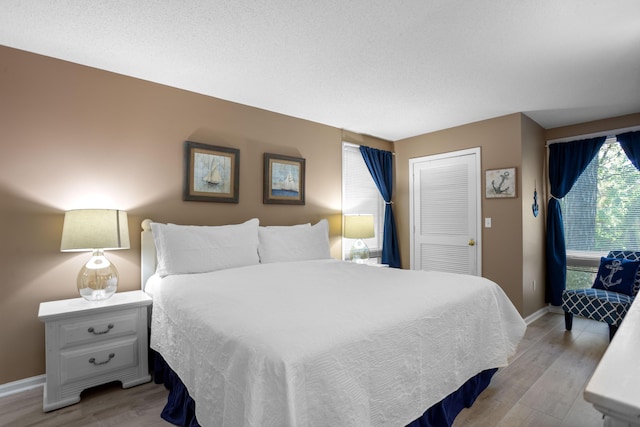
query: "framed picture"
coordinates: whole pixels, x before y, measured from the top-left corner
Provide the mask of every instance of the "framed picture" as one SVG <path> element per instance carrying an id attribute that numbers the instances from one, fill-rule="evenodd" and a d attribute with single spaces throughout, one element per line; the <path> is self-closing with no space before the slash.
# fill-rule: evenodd
<path id="1" fill-rule="evenodd" d="M 305 159 L 265 153 L 264 158 L 263 199 L 263 203 L 268 204 L 284 204 L 305 205 Z"/>
<path id="2" fill-rule="evenodd" d="M 194 142 L 185 141 L 185 178 L 183 200 L 190 201 L 225 202 L 238 203 L 239 197 L 239 168 L 240 154 L 238 149 L 208 145 Z"/>
<path id="3" fill-rule="evenodd" d="M 516 197 L 516 168 L 508 168 L 504 169 L 486 170 L 486 182 L 485 180 L 486 189 L 485 194 L 486 198 L 511 198 Z"/>

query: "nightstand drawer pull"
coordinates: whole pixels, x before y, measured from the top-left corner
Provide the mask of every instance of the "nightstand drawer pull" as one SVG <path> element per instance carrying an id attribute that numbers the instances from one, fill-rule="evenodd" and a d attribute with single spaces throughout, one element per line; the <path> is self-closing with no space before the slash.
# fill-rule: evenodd
<path id="1" fill-rule="evenodd" d="M 93 359 L 93 357 L 89 359 L 89 363 L 90 363 L 96 366 L 103 365 L 107 363 L 116 356 L 115 355 L 114 353 L 110 353 L 107 360 L 100 362 L 96 362 L 94 357 Z"/>
<path id="2" fill-rule="evenodd" d="M 112 324 L 108 324 L 107 329 L 103 331 L 94 331 L 96 330 L 92 327 L 88 328 L 88 332 L 93 334 L 96 335 L 102 335 L 107 333 L 115 326 Z"/>

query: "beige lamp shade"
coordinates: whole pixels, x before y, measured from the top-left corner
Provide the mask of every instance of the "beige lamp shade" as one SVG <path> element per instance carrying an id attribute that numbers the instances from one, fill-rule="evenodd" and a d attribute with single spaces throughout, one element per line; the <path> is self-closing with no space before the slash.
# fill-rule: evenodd
<path id="1" fill-rule="evenodd" d="M 86 251 L 96 249 L 112 250 L 117 249 L 129 249 L 130 245 L 127 212 L 119 210 L 91 209 L 84 209 L 80 210 L 72 210 L 65 213 L 61 245 L 61 251 Z"/>
<path id="2" fill-rule="evenodd" d="M 344 220 L 344 238 L 365 239 L 375 237 L 374 228 L 374 219 L 373 215 L 367 214 L 363 214 L 361 215 L 345 215 Z"/>

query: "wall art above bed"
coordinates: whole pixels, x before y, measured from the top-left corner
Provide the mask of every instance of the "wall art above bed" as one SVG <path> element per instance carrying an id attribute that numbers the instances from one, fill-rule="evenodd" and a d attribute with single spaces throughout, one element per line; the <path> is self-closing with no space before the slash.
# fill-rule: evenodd
<path id="1" fill-rule="evenodd" d="M 305 159 L 266 153 L 265 152 L 264 157 L 263 198 L 263 203 L 268 204 L 284 204 L 305 205 Z"/>
<path id="2" fill-rule="evenodd" d="M 238 203 L 239 197 L 239 171 L 240 153 L 238 149 L 208 145 L 196 142 L 186 141 L 184 145 L 185 149 L 185 174 L 183 198 L 186 201 L 197 201 Z"/>

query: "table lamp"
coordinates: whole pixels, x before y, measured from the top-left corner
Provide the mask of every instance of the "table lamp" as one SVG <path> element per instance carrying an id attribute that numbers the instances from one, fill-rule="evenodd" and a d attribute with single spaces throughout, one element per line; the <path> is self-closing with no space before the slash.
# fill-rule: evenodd
<path id="1" fill-rule="evenodd" d="M 368 261 L 370 253 L 369 249 L 362 239 L 371 238 L 375 236 L 374 229 L 374 216 L 366 213 L 361 215 L 344 215 L 344 237 L 349 238 L 358 239 L 351 248 L 350 253 L 350 260 L 357 263 L 365 263 Z"/>
<path id="2" fill-rule="evenodd" d="M 80 295 L 88 301 L 98 301 L 110 298 L 117 291 L 118 273 L 115 267 L 104 255 L 104 250 L 126 249 L 130 247 L 127 212 L 118 210 L 94 209 L 69 210 L 65 213 L 61 245 L 61 251 L 65 252 L 80 251 L 93 251 L 92 257 L 81 269 L 77 278 L 77 285 Z"/>

